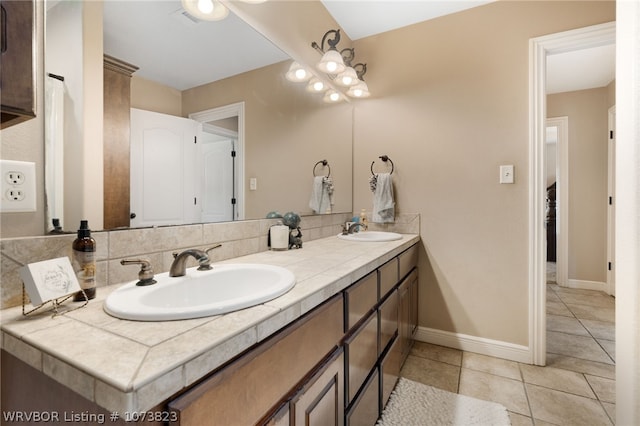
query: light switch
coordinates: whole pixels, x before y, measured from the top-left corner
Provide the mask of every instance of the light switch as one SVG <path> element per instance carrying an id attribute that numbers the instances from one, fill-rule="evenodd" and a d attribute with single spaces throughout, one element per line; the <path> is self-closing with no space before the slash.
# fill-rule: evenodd
<path id="1" fill-rule="evenodd" d="M 500 183 L 503 184 L 513 184 L 514 182 L 514 166 L 512 165 L 501 165 L 500 168 Z"/>
<path id="2" fill-rule="evenodd" d="M 250 190 L 257 190 L 257 178 L 253 177 L 251 178 L 250 179 Z"/>

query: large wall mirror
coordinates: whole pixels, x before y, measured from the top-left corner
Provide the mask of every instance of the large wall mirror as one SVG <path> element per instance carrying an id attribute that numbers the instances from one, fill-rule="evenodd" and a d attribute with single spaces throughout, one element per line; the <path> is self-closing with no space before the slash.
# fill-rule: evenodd
<path id="1" fill-rule="evenodd" d="M 327 160 L 334 185 L 332 213 L 352 212 L 352 144 L 353 106 L 348 103 L 329 105 L 323 102 L 321 96 L 307 92 L 304 86 L 289 82 L 283 77 L 291 62 L 288 55 L 232 13 L 224 20 L 215 22 L 195 21 L 185 15 L 179 0 L 163 1 L 105 1 L 99 13 L 103 24 L 104 54 L 138 67 L 131 79 L 131 108 L 196 122 L 199 131 L 205 131 L 204 141 L 217 142 L 241 137 L 241 156 L 234 167 L 238 176 L 234 191 L 240 206 L 232 214 L 231 220 L 264 218 L 271 211 L 295 211 L 303 215 L 314 214 L 309 204 L 315 174 L 329 173 L 329 168 L 315 167 L 319 161 Z M 55 139 L 60 140 L 57 157 L 47 154 L 47 170 L 55 172 L 58 161 L 57 175 L 47 177 L 47 200 L 58 209 L 49 213 L 50 217 L 63 217 L 64 230 L 75 230 L 77 198 L 74 187 L 87 171 L 78 166 L 77 151 L 86 151 L 86 114 L 102 108 L 93 108 L 94 99 L 87 95 L 86 89 L 96 85 L 88 68 L 86 55 L 94 41 L 87 33 L 85 2 L 46 1 L 45 66 L 47 92 L 46 144 L 54 154 Z M 210 112 L 242 104 L 242 120 L 235 120 L 236 129 L 225 129 L 232 120 L 209 120 Z M 214 215 L 196 213 L 174 223 L 163 221 L 159 225 L 226 220 Z M 162 181 L 159 176 L 156 188 L 162 194 L 172 181 Z M 158 209 L 175 207 L 176 201 L 168 196 Z M 194 176 L 195 187 L 217 173 L 208 173 L 208 177 Z M 202 200 L 217 190 L 215 186 L 202 192 Z M 61 87 L 61 95 L 55 96 L 56 86 Z M 191 58 L 198 60 L 195 65 L 189 65 Z M 247 57 L 254 60 L 253 64 L 246 64 Z M 153 59 L 157 52 L 161 60 Z M 107 189 L 111 182 L 103 181 Z M 205 155 L 198 151 L 197 158 Z M 179 56 L 186 53 L 189 59 Z M 64 197 L 57 197 L 64 190 Z M 90 15 L 95 19 L 95 10 Z"/>

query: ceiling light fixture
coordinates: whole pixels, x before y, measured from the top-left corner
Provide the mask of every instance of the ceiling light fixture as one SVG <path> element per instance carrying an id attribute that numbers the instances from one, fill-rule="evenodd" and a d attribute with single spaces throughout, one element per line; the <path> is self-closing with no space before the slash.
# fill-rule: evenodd
<path id="1" fill-rule="evenodd" d="M 181 3 L 186 12 L 192 16 L 200 20 L 213 21 L 221 20 L 227 17 L 229 13 L 229 9 L 217 0 L 182 0 Z"/>
<path id="2" fill-rule="evenodd" d="M 196 19 L 208 21 L 216 21 L 221 20 L 227 17 L 229 13 L 229 9 L 218 0 L 181 0 L 182 6 L 187 13 Z M 268 0 L 240 0 L 246 3 L 256 4 L 264 2 Z"/>

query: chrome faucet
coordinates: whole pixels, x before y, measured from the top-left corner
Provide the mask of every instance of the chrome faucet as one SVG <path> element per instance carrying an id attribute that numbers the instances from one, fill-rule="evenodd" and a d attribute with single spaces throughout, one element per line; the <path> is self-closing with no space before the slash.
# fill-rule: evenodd
<path id="1" fill-rule="evenodd" d="M 360 222 L 346 222 L 342 227 L 342 235 L 353 234 L 358 226 L 361 230 L 365 230 L 367 229 L 367 225 Z"/>
<path id="2" fill-rule="evenodd" d="M 193 249 L 189 249 L 179 253 L 173 253 L 174 259 L 170 268 L 169 275 L 171 277 L 175 277 L 184 276 L 186 273 L 186 261 L 190 256 L 195 258 L 199 264 L 198 270 L 202 271 L 211 269 L 208 253 L 210 251 L 221 246 L 221 244 L 218 244 L 205 250 Z"/>

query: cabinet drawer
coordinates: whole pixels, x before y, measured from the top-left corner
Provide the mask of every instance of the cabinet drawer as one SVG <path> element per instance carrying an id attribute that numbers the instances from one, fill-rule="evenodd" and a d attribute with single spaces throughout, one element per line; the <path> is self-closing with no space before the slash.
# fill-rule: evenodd
<path id="1" fill-rule="evenodd" d="M 377 359 L 378 330 L 377 323 L 377 316 L 374 311 L 365 322 L 345 343 L 345 349 L 347 357 L 345 377 L 347 388 L 347 393 L 348 401 L 352 400 L 375 364 Z"/>
<path id="2" fill-rule="evenodd" d="M 416 244 L 411 247 L 402 253 L 398 256 L 399 262 L 399 277 L 400 279 L 406 276 L 413 268 L 417 266 L 418 260 L 418 244 Z"/>
<path id="3" fill-rule="evenodd" d="M 244 354 L 236 360 L 184 394 L 169 403 L 169 408 L 179 413 L 180 425 L 197 425 L 210 424 L 214 418 L 217 425 L 255 424 L 267 416 L 300 381 L 306 375 L 330 353 L 343 336 L 343 313 L 342 296 L 339 295 L 317 308 L 292 326 L 288 327 Z"/>
<path id="4" fill-rule="evenodd" d="M 380 378 L 381 406 L 383 410 L 400 376 L 400 372 L 402 364 L 402 355 L 398 338 L 396 338 L 381 361 L 380 368 Z"/>
<path id="5" fill-rule="evenodd" d="M 380 322 L 380 337 L 379 354 L 383 352 L 390 341 L 395 335 L 398 328 L 398 293 L 394 291 L 380 306 L 379 310 Z"/>
<path id="6" fill-rule="evenodd" d="M 378 292 L 377 277 L 377 273 L 375 270 L 345 290 L 345 308 L 346 312 L 345 319 L 345 332 L 349 330 L 359 322 L 373 309 L 377 302 Z"/>
<path id="7" fill-rule="evenodd" d="M 335 352 L 327 362 L 292 400 L 290 404 L 290 411 L 293 422 L 290 424 L 312 426 L 341 426 L 344 422 L 344 386 L 343 379 L 344 357 L 341 349 Z"/>
<path id="8" fill-rule="evenodd" d="M 390 261 L 386 263 L 378 269 L 379 282 L 380 290 L 380 299 L 383 299 L 388 292 L 397 284 L 399 280 L 398 273 L 398 258 L 395 258 Z"/>
<path id="9" fill-rule="evenodd" d="M 371 426 L 375 424 L 379 416 L 379 385 L 379 373 L 376 369 L 368 381 L 357 401 L 356 400 L 346 416 L 346 426 Z"/>

